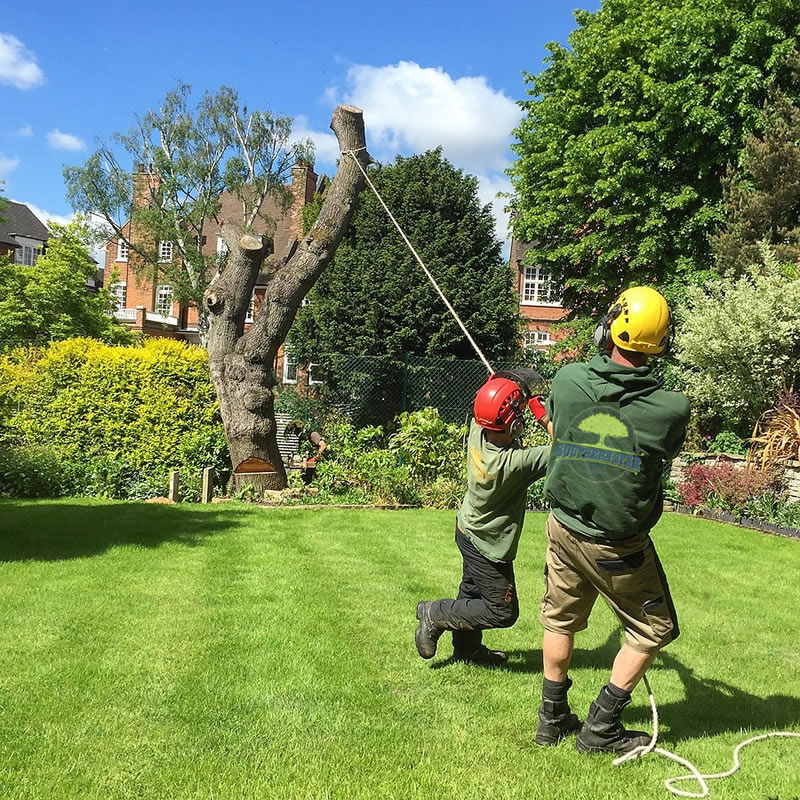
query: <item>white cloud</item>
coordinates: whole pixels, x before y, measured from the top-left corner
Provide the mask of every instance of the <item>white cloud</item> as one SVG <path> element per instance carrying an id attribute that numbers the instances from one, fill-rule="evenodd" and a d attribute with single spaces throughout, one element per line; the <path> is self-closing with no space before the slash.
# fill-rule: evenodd
<path id="1" fill-rule="evenodd" d="M 47 134 L 47 139 L 51 148 L 58 150 L 63 150 L 76 151 L 85 149 L 86 145 L 84 141 L 75 135 L 64 133 L 57 129 L 55 129 Z"/>
<path id="2" fill-rule="evenodd" d="M 331 85 L 325 93 L 325 103 L 347 103 L 363 109 L 368 148 L 372 155 L 382 161 L 392 161 L 397 154 L 408 155 L 441 146 L 445 157 L 456 166 L 478 177 L 481 203 L 491 203 L 498 237 L 505 242 L 509 234 L 505 200 L 496 198 L 497 192 L 511 192 L 511 185 L 504 172 L 511 162 L 511 131 L 520 121 L 521 111 L 515 102 L 501 91 L 494 90 L 483 76 L 454 78 L 441 68 L 423 67 L 413 62 L 402 61 L 397 64 L 383 66 L 353 65 L 348 69 L 344 89 Z M 310 131 L 304 122 L 304 130 L 318 145 L 318 160 L 332 164 L 339 155 L 335 136 Z"/>
<path id="3" fill-rule="evenodd" d="M 15 131 L 14 135 L 21 137 L 29 137 L 33 136 L 33 129 L 30 124 L 26 124 Z"/>
<path id="4" fill-rule="evenodd" d="M 23 90 L 33 88 L 40 85 L 44 82 L 44 74 L 36 63 L 34 54 L 27 50 L 21 41 L 11 34 L 0 33 L 0 83 L 10 85 Z"/>
<path id="5" fill-rule="evenodd" d="M 51 220 L 59 224 L 64 225 L 68 224 L 73 218 L 75 214 L 65 215 L 50 213 L 34 204 L 23 200 L 14 200 L 14 202 L 20 203 L 26 205 L 37 218 L 45 225 Z"/>
<path id="6" fill-rule="evenodd" d="M 5 179 L 19 164 L 19 158 L 10 158 L 6 157 L 2 154 L 0 154 L 0 179 Z"/>
<path id="7" fill-rule="evenodd" d="M 332 132 L 322 132 L 311 130 L 307 117 L 300 115 L 293 119 L 292 136 L 293 142 L 309 137 L 314 142 L 316 161 L 325 164 L 335 164 L 339 156 L 339 147 L 336 138 Z"/>
<path id="8" fill-rule="evenodd" d="M 342 101 L 363 108 L 370 151 L 378 157 L 415 153 L 442 146 L 445 156 L 456 165 L 474 174 L 503 170 L 509 161 L 510 132 L 520 120 L 521 112 L 515 102 L 501 91 L 493 90 L 483 76 L 454 78 L 440 68 L 423 67 L 413 62 L 402 61 L 397 64 L 384 66 L 352 65 L 347 72 L 348 89 L 343 93 Z"/>

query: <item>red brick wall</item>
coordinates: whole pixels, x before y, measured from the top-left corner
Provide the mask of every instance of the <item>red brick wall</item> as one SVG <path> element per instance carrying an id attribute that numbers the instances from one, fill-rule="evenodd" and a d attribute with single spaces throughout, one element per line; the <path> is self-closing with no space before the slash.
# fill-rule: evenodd
<path id="1" fill-rule="evenodd" d="M 283 257 L 292 241 L 302 239 L 302 208 L 313 199 L 316 187 L 317 176 L 312 167 L 298 165 L 292 168 L 292 182 L 289 188 L 293 198 L 292 206 L 286 213 L 273 198 L 268 198 L 262 208 L 262 213 L 269 221 L 259 217 L 253 222 L 253 230 L 258 234 L 265 235 L 273 239 L 275 256 L 279 258 Z M 104 269 L 104 281 L 106 286 L 110 286 L 115 268 L 119 274 L 118 280 L 127 284 L 126 309 L 142 306 L 150 312 L 154 312 L 158 279 L 147 278 L 141 270 L 142 278 L 135 275 L 136 254 L 131 250 L 128 261 L 116 261 L 117 251 L 116 236 L 106 246 Z M 219 219 L 242 223 L 242 203 L 232 194 L 226 193 L 222 196 Z M 134 197 L 136 202 L 147 202 L 153 183 L 154 176 L 145 173 L 134 175 Z M 179 316 L 179 322 L 189 328 L 196 328 L 198 319 L 197 308 L 193 303 L 181 314 L 177 303 L 173 303 L 171 314 Z M 217 238 L 222 226 L 211 220 L 205 227 L 206 244 L 203 249 L 206 254 L 216 254 Z M 139 241 L 136 230 L 127 222 L 122 232 L 129 241 Z M 171 335 L 162 325 L 153 329 L 147 328 L 146 332 L 155 335 Z M 263 289 L 256 291 L 258 309 L 263 298 Z M 139 329 L 138 321 L 133 327 Z"/>

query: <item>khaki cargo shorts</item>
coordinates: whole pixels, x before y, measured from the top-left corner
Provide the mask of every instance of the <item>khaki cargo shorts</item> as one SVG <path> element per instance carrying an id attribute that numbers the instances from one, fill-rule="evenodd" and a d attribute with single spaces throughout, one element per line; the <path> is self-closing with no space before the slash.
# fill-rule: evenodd
<path id="1" fill-rule="evenodd" d="M 540 619 L 546 630 L 563 634 L 573 634 L 586 628 L 589 615 L 598 596 L 603 595 L 619 619 L 624 629 L 627 643 L 635 651 L 652 654 L 678 637 L 679 628 L 667 581 L 650 537 L 646 536 L 611 544 L 603 543 L 569 532 L 550 514 L 547 521 L 548 545 L 545 570 L 545 588 Z"/>

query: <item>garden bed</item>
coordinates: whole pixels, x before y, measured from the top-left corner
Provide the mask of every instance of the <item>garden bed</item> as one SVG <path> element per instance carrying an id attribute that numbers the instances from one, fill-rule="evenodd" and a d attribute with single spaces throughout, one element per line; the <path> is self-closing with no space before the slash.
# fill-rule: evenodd
<path id="1" fill-rule="evenodd" d="M 745 516 L 739 517 L 729 512 L 719 511 L 704 508 L 698 509 L 685 505 L 666 501 L 664 507 L 666 511 L 703 518 L 786 537 L 800 539 L 800 530 L 792 527 L 785 527 L 769 522 L 750 518 Z"/>

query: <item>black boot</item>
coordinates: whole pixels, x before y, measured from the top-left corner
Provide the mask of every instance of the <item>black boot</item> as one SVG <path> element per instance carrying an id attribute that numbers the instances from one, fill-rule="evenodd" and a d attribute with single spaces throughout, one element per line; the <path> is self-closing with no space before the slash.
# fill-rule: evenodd
<path id="1" fill-rule="evenodd" d="M 415 641 L 416 647 L 420 656 L 425 659 L 430 659 L 435 655 L 438 640 L 444 629 L 435 624 L 431 617 L 431 608 L 434 603 L 427 601 L 422 601 L 418 603 L 416 614 L 419 624 L 415 633 Z"/>
<path id="2" fill-rule="evenodd" d="M 623 711 L 631 702 L 630 693 L 608 683 L 600 692 L 596 700 L 592 703 L 588 717 L 583 725 L 576 741 L 576 749 L 582 753 L 611 752 L 621 754 L 629 752 L 637 747 L 648 745 L 652 737 L 643 731 L 625 730 L 620 720 Z"/>
<path id="3" fill-rule="evenodd" d="M 543 682 L 542 701 L 538 714 L 539 718 L 539 723 L 535 739 L 536 744 L 546 746 L 555 745 L 568 734 L 580 729 L 581 724 L 576 715 L 570 711 L 567 699 L 567 693 L 573 682 L 568 678 L 562 682 L 551 681 L 545 678 Z"/>
<path id="4" fill-rule="evenodd" d="M 507 655 L 504 651 L 488 649 L 484 644 L 479 644 L 478 646 L 468 650 L 459 649 L 454 651 L 453 656 L 454 661 L 467 663 L 481 666 L 494 667 L 504 664 L 507 660 Z"/>

